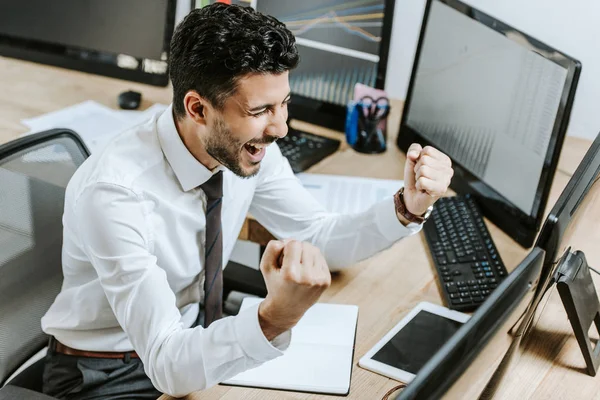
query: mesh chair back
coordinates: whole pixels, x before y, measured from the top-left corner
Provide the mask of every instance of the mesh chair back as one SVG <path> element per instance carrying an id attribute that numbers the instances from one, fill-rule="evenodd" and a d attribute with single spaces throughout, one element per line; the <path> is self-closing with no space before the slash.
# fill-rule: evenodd
<path id="1" fill-rule="evenodd" d="M 42 332 L 40 320 L 59 292 L 62 282 L 61 254 L 62 240 L 62 218 L 66 185 L 78 166 L 88 157 L 89 153 L 76 133 L 66 130 L 52 130 L 27 136 L 0 146 L 0 386 L 23 363 L 47 344 L 47 336 Z"/>

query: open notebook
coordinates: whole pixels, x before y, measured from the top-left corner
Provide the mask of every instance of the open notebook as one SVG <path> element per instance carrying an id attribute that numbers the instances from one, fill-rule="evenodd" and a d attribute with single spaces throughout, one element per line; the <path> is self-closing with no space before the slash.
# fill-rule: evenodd
<path id="1" fill-rule="evenodd" d="M 358 306 L 317 303 L 308 310 L 292 331 L 292 337 L 290 345 L 283 356 L 267 362 L 258 367 L 239 374 L 222 384 L 255 387 L 344 395 L 349 394 L 358 311 Z M 242 310 L 263 300 L 260 298 L 245 298 L 242 304 Z"/>

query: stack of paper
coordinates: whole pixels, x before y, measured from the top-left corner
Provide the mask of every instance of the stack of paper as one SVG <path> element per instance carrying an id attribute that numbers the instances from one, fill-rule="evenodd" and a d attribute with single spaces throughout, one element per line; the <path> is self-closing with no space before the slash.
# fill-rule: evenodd
<path id="1" fill-rule="evenodd" d="M 392 180 L 319 174 L 301 173 L 296 175 L 300 180 L 305 188 L 323 205 L 327 211 L 345 214 L 359 212 L 367 210 L 370 206 L 380 201 L 387 196 L 391 196 L 399 190 L 405 183 L 401 180 Z"/>
<path id="2" fill-rule="evenodd" d="M 222 384 L 334 394 L 349 394 L 358 310 L 356 305 L 343 305 L 318 303 L 311 307 L 292 330 L 292 336 L 290 346 L 282 356 L 267 362 L 256 368 L 244 372 L 224 382 Z M 249 307 L 263 300 L 253 297 L 244 299 L 241 309 Z"/>
<path id="3" fill-rule="evenodd" d="M 76 132 L 83 140 L 92 153 L 97 151 L 103 146 L 114 136 L 122 132 L 148 120 L 154 115 L 164 111 L 167 106 L 163 104 L 155 104 L 144 111 L 137 111 L 115 110 L 90 100 L 69 107 L 33 118 L 22 120 L 22 123 L 30 128 L 29 134 L 54 128 L 67 128 Z"/>

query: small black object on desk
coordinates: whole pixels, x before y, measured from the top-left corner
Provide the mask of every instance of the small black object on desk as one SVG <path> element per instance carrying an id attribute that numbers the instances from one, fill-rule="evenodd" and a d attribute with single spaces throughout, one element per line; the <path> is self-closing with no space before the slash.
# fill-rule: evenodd
<path id="1" fill-rule="evenodd" d="M 128 110 L 133 110 L 138 109 L 141 103 L 141 93 L 135 91 L 126 91 L 119 94 L 118 99 L 118 104 L 120 108 Z"/>

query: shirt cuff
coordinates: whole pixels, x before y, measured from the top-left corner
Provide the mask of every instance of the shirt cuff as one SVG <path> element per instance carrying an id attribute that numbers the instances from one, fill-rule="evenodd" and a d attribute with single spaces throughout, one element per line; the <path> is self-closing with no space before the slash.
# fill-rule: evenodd
<path id="1" fill-rule="evenodd" d="M 410 223 L 405 227 L 398 219 L 396 214 L 393 196 L 391 196 L 386 198 L 377 204 L 376 213 L 376 222 L 380 232 L 387 239 L 394 242 L 406 236 L 412 235 L 420 231 L 422 227 L 422 224 L 416 223 Z"/>
<path id="2" fill-rule="evenodd" d="M 283 351 L 287 349 L 291 341 L 291 331 L 287 331 L 281 334 L 269 342 L 262 331 L 259 321 L 258 314 L 259 303 L 241 311 L 234 319 L 234 328 L 237 339 L 245 353 L 251 358 L 260 362 L 264 362 L 283 355 Z"/>

